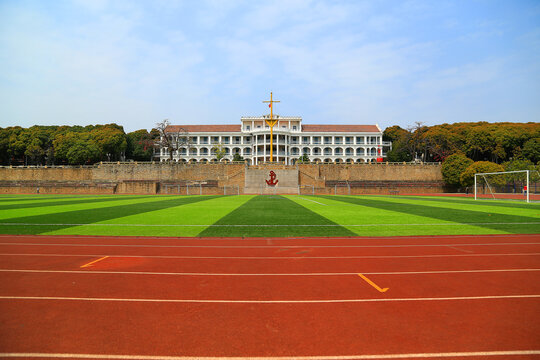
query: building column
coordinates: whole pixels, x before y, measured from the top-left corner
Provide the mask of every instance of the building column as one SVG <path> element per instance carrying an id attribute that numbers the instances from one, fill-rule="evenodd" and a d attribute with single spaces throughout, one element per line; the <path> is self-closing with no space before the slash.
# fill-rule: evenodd
<path id="1" fill-rule="evenodd" d="M 267 149 L 266 146 L 267 141 L 266 138 L 266 134 L 264 134 L 263 137 L 264 141 L 263 142 L 264 146 L 263 144 L 263 162 L 266 162 L 267 161 L 266 158 L 267 151 L 265 150 Z"/>

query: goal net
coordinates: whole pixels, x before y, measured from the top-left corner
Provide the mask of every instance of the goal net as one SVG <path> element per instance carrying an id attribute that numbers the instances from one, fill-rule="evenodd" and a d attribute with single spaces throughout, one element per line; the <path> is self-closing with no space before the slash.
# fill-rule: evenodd
<path id="1" fill-rule="evenodd" d="M 334 185 L 334 195 L 350 195 L 351 193 L 350 186 L 347 180 L 344 182 L 339 182 Z"/>
<path id="2" fill-rule="evenodd" d="M 475 200 L 480 199 L 504 199 L 519 200 L 528 202 L 540 199 L 537 189 L 540 191 L 539 175 L 538 171 L 524 170 L 512 171 L 486 173 L 477 173 L 474 177 L 474 192 Z"/>
<path id="3" fill-rule="evenodd" d="M 298 195 L 314 195 L 314 186 L 312 185 L 299 185 L 298 188 Z"/>
<path id="4" fill-rule="evenodd" d="M 239 186 L 237 185 L 230 185 L 228 186 L 224 186 L 223 189 L 223 194 L 226 195 L 240 195 L 239 190 Z"/>

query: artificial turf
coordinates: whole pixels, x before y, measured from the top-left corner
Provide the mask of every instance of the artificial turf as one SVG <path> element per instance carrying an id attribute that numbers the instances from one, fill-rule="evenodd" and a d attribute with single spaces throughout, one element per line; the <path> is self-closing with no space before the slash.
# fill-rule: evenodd
<path id="1" fill-rule="evenodd" d="M 251 195 L 233 196 L 73 196 L 49 195 L 15 196 L 0 196 L 0 234 L 31 234 L 169 236 L 279 237 L 286 236 L 375 236 L 540 233 L 540 204 L 511 201 L 475 200 L 465 198 L 388 196 L 255 196 Z"/>

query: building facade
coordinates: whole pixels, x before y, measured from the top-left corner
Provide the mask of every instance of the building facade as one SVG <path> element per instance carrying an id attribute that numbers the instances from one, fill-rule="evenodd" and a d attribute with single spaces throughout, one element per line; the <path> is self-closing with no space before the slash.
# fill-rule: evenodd
<path id="1" fill-rule="evenodd" d="M 273 129 L 273 161 L 283 163 L 288 165 L 293 164 L 301 157 L 306 155 L 311 162 L 352 163 L 374 162 L 383 160 L 387 151 L 391 149 L 391 142 L 382 141 L 382 130 L 376 125 L 302 125 L 302 117 L 292 117 L 273 115 L 277 122 Z M 172 161 L 191 162 L 211 162 L 216 161 L 216 149 L 224 149 L 224 156 L 220 161 L 233 161 L 235 154 L 239 155 L 248 163 L 253 165 L 270 161 L 270 128 L 265 122 L 270 116 L 242 117 L 240 125 L 172 125 L 166 128 L 165 132 L 170 139 L 179 144 L 173 154 Z M 161 148 L 158 155 L 160 161 L 167 161 L 171 159 L 167 149 Z"/>

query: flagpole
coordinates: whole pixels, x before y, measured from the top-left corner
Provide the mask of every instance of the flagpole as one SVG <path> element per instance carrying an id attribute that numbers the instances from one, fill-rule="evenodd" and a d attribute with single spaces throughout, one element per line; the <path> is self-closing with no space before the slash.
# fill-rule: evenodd
<path id="1" fill-rule="evenodd" d="M 271 96 L 270 101 L 263 101 L 263 103 L 269 103 L 269 106 L 271 110 L 270 119 L 265 121 L 270 127 L 270 136 L 271 134 L 270 143 L 271 146 L 270 151 L 270 162 L 273 162 L 273 127 L 275 124 L 273 117 L 273 103 L 276 102 L 281 102 L 279 101 L 273 101 L 273 94 L 271 91 Z"/>
<path id="2" fill-rule="evenodd" d="M 273 106 L 272 100 L 273 102 L 272 93 L 271 91 L 270 106 L 271 111 L 270 118 L 270 124 L 271 122 L 270 131 L 270 136 L 271 134 L 270 143 L 271 146 L 270 151 L 270 162 L 273 162 L 273 108 L 272 104 Z"/>

